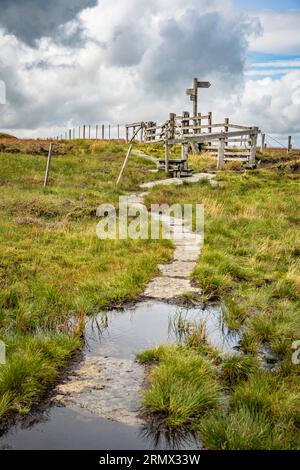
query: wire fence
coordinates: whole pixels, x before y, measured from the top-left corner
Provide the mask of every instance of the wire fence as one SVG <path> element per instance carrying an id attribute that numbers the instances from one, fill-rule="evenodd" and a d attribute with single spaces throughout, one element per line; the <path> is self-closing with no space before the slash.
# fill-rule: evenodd
<path id="1" fill-rule="evenodd" d="M 89 139 L 98 139 L 111 140 L 124 139 L 126 138 L 125 125 L 117 124 L 101 124 L 87 125 L 83 124 L 83 125 L 61 129 L 55 129 L 51 138 L 51 139 L 56 140 L 66 140 Z"/>

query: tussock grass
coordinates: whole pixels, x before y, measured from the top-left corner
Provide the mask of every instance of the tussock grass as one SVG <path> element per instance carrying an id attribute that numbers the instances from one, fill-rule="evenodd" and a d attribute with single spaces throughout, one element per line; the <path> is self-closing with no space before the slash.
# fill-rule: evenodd
<path id="1" fill-rule="evenodd" d="M 218 395 L 219 386 L 213 374 L 213 368 L 207 359 L 185 349 L 174 346 L 163 350 L 156 351 L 157 355 L 148 352 L 148 358 L 158 360 L 159 364 L 152 369 L 149 376 L 149 385 L 144 394 L 143 404 L 146 410 L 157 415 L 164 420 L 166 426 L 173 427 L 184 426 L 190 424 L 192 420 L 202 416 L 206 411 L 217 407 L 219 398 Z M 146 356 L 140 356 L 145 360 Z"/>
<path id="2" fill-rule="evenodd" d="M 299 283 L 300 270 L 299 255 L 299 230 L 300 176 L 294 169 L 286 167 L 283 172 L 277 168 L 239 173 L 218 173 L 218 187 L 200 184 L 184 185 L 180 187 L 153 188 L 146 202 L 205 204 L 205 243 L 201 258 L 193 274 L 194 281 L 199 283 L 203 293 L 203 300 L 217 300 L 223 305 L 222 316 L 229 329 L 240 331 L 242 348 L 246 356 L 219 357 L 220 363 L 214 373 L 222 383 L 222 393 L 228 393 L 228 407 L 217 406 L 213 413 L 191 418 L 190 425 L 198 431 L 205 446 L 214 449 L 300 449 L 299 402 L 299 366 L 292 364 L 292 341 L 300 339 L 299 316 L 300 306 Z M 281 360 L 275 371 L 269 372 L 260 368 L 259 351 L 267 344 Z M 219 364 L 200 348 L 194 349 L 187 344 L 186 348 L 192 353 L 198 354 L 213 364 Z M 155 380 L 159 383 L 161 378 L 152 375 L 151 387 Z M 178 350 L 178 356 L 185 357 L 186 351 Z"/>
<path id="3" fill-rule="evenodd" d="M 137 354 L 137 358 L 140 362 L 145 364 L 150 363 L 159 362 L 164 356 L 168 351 L 168 346 L 158 346 L 142 352 Z M 173 345 L 169 347 L 173 348 Z"/>
<path id="4" fill-rule="evenodd" d="M 226 384 L 230 386 L 234 386 L 241 381 L 246 380 L 256 371 L 258 371 L 259 363 L 256 357 L 250 356 L 243 355 L 243 356 L 238 355 L 235 355 L 224 358 L 222 362 L 221 371 L 222 369 L 222 376 Z"/>
<path id="5" fill-rule="evenodd" d="M 33 402 L 37 400 L 40 394 L 57 376 L 64 363 L 80 345 L 79 339 L 62 333 L 58 334 L 46 334 L 33 336 L 29 335 L 18 335 L 2 337 L 7 346 L 8 359 L 6 364 L 0 366 L 0 417 L 9 411 L 16 411 L 20 413 L 27 413 Z"/>
<path id="6" fill-rule="evenodd" d="M 285 449 L 285 444 L 282 438 L 282 430 L 280 426 L 274 427 L 270 422 L 267 415 L 263 413 L 250 413 L 248 409 L 241 407 L 228 415 L 218 412 L 212 413 L 203 419 L 199 427 L 201 434 L 201 438 L 205 447 L 216 450 L 276 450 Z"/>
<path id="7" fill-rule="evenodd" d="M 0 147 L 0 184 L 1 190 L 0 213 L 0 242 L 1 250 L 0 273 L 0 336 L 7 345 L 7 365 L 0 367 L 0 410 L 2 414 L 10 410 L 29 410 L 30 404 L 53 379 L 71 351 L 79 347 L 79 339 L 67 338 L 69 317 L 81 318 L 85 315 L 97 312 L 112 305 L 118 305 L 137 296 L 156 271 L 158 263 L 169 260 L 173 248 L 169 241 L 99 240 L 96 235 L 96 209 L 103 202 L 118 205 L 118 196 L 137 190 L 139 184 L 162 175 L 149 173 L 152 163 L 136 157 L 131 159 L 119 187 L 114 186 L 128 147 L 121 142 L 96 141 L 55 142 L 48 188 L 43 188 L 43 180 L 46 163 L 44 152 L 50 142 L 20 141 L 9 144 L 12 153 L 6 153 Z"/>
<path id="8" fill-rule="evenodd" d="M 281 377 L 279 373 L 268 374 L 262 371 L 258 371 L 251 376 L 247 382 L 242 382 L 237 386 L 232 395 L 230 401 L 230 405 L 231 409 L 236 409 L 242 406 L 247 407 L 250 412 L 265 412 L 274 423 L 280 419 L 285 422 L 296 426 L 300 426 L 300 409 L 298 405 L 300 397 L 299 377 Z"/>
<path id="9" fill-rule="evenodd" d="M 196 184 L 175 188 L 154 188 L 147 202 L 158 201 L 162 203 L 203 203 L 205 210 L 205 242 L 203 254 L 194 273 L 194 278 L 201 286 L 204 299 L 222 299 L 226 305 L 223 311 L 224 318 L 230 328 L 237 329 L 243 327 L 246 337 L 250 338 L 255 351 L 259 342 L 268 341 L 283 355 L 288 353 L 288 343 L 299 335 L 299 329 L 297 321 L 300 303 L 299 288 L 299 274 L 298 237 L 299 221 L 298 212 L 300 193 L 297 189 L 300 182 L 299 176 L 294 174 L 279 175 L 275 172 L 262 170 L 239 174 L 231 174 L 223 173 L 218 176 L 220 186 L 215 188 L 205 185 Z"/>

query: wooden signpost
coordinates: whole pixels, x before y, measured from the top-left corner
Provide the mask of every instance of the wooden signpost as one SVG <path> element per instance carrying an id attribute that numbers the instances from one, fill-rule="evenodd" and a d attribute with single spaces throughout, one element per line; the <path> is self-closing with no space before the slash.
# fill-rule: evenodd
<path id="1" fill-rule="evenodd" d="M 240 161 L 248 164 L 248 168 L 255 168 L 256 163 L 257 138 L 261 131 L 256 127 L 234 124 L 226 117 L 223 122 L 213 122 L 211 111 L 206 116 L 202 113 L 198 112 L 198 88 L 211 88 L 211 83 L 207 81 L 201 81 L 194 77 L 192 88 L 188 88 L 186 92 L 193 104 L 193 112 L 190 116 L 189 112 L 185 111 L 181 115 L 177 115 L 170 113 L 168 120 L 160 124 L 152 121 L 126 124 L 126 142 L 132 143 L 129 136 L 131 128 L 133 131 L 133 135 L 136 136 L 136 127 L 139 125 L 143 132 L 143 142 L 164 142 L 165 150 L 165 156 L 159 160 L 159 168 L 165 170 L 168 175 L 184 177 L 191 175 L 192 170 L 188 168 L 188 151 L 191 147 L 196 154 L 199 150 L 207 150 L 213 155 L 217 156 L 217 166 L 218 170 L 223 170 L 225 162 L 232 161 Z M 177 144 L 181 144 L 181 159 L 170 158 L 170 150 L 172 146 Z M 131 149 L 129 149 L 128 155 L 125 160 L 124 169 L 126 165 L 130 154 Z M 236 142 L 241 143 L 241 148 L 237 147 Z M 287 147 L 291 148 L 290 140 Z"/>
<path id="2" fill-rule="evenodd" d="M 187 97 L 188 96 L 190 96 L 190 99 L 193 103 L 193 116 L 197 118 L 198 108 L 198 89 L 201 88 L 210 88 L 211 84 L 210 82 L 204 81 L 200 81 L 196 78 L 194 78 L 193 83 L 193 87 L 186 90 Z"/>

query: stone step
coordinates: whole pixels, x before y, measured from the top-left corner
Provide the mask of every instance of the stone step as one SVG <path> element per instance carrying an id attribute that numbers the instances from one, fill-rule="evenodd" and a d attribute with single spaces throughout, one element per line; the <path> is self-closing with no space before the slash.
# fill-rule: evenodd
<path id="1" fill-rule="evenodd" d="M 181 277 L 188 278 L 190 274 L 194 269 L 196 266 L 196 262 L 176 261 L 171 262 L 173 263 L 160 265 L 158 266 L 163 276 L 174 277 Z"/>
<path id="2" fill-rule="evenodd" d="M 160 276 L 153 279 L 148 285 L 143 294 L 144 296 L 152 298 L 165 299 L 171 299 L 177 297 L 186 293 L 191 292 L 199 293 L 200 289 L 191 286 L 190 280 L 182 278 Z"/>

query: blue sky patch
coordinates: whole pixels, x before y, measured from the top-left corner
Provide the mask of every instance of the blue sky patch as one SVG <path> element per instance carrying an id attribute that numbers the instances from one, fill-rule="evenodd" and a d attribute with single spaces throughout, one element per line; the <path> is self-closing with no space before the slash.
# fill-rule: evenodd
<path id="1" fill-rule="evenodd" d="M 300 10 L 300 0 L 234 0 L 234 4 L 236 8 L 243 10 L 261 10 L 266 9 L 284 11 L 291 9 L 296 9 Z"/>

